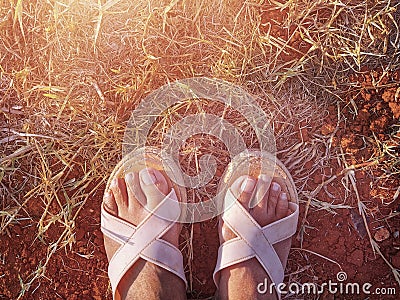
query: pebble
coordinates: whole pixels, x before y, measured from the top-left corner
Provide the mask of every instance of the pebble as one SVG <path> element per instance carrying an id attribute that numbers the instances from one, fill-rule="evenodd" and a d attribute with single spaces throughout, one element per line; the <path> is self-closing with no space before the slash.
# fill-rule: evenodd
<path id="1" fill-rule="evenodd" d="M 364 255 L 362 250 L 357 249 L 353 251 L 350 256 L 347 257 L 347 261 L 359 267 L 360 267 L 363 265 L 364 259 Z"/>
<path id="2" fill-rule="evenodd" d="M 375 240 L 379 242 L 383 241 L 389 238 L 390 236 L 390 235 L 389 231 L 385 228 L 383 227 L 376 231 L 374 235 Z"/>
<path id="3" fill-rule="evenodd" d="M 324 124 L 321 128 L 321 133 L 326 136 L 327 135 L 328 135 L 334 132 L 335 128 L 332 124 L 326 123 L 328 124 Z"/>
<path id="4" fill-rule="evenodd" d="M 400 268 L 400 255 L 399 253 L 397 254 L 396 255 L 392 257 L 392 263 L 395 268 Z"/>

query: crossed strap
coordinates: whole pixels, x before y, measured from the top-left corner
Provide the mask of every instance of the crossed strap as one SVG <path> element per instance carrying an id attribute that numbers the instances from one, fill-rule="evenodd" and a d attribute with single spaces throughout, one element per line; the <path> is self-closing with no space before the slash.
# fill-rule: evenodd
<path id="1" fill-rule="evenodd" d="M 289 209 L 293 212 L 288 216 L 283 218 L 263 227 L 260 226 L 249 213 L 236 199 L 229 188 L 225 197 L 224 204 L 227 209 L 223 213 L 222 218 L 224 222 L 238 237 L 227 241 L 221 245 L 218 251 L 218 257 L 216 267 L 213 275 L 214 283 L 218 286 L 219 271 L 233 265 L 250 259 L 255 257 L 265 270 L 275 285 L 283 282 L 284 276 L 284 270 L 281 262 L 273 246 L 273 245 L 290 237 L 296 232 L 299 210 L 298 204 L 289 201 Z M 277 292 L 279 299 L 280 294 Z"/>
<path id="2" fill-rule="evenodd" d="M 183 267 L 183 256 L 175 246 L 160 238 L 175 224 L 180 215 L 180 208 L 175 191 L 172 189 L 170 193 L 163 199 L 153 212 L 148 215 L 139 225 L 135 226 L 107 212 L 103 203 L 101 209 L 101 231 L 107 236 L 117 242 L 121 245 L 112 258 L 109 263 L 108 272 L 113 292 L 113 299 L 119 299 L 119 295 L 117 289 L 119 283 L 124 275 L 133 265 L 139 258 L 143 259 L 159 266 L 171 272 L 181 278 L 187 284 Z M 165 219 L 160 217 L 165 215 Z"/>

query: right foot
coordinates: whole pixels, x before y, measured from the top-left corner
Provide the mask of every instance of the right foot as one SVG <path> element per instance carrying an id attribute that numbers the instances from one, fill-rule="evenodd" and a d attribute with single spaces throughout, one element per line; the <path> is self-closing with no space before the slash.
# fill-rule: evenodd
<path id="1" fill-rule="evenodd" d="M 258 179 L 245 175 L 236 179 L 230 188 L 233 195 L 250 214 L 261 227 L 265 226 L 287 216 L 290 212 L 288 206 L 288 195 L 281 190 L 281 186 L 277 182 L 272 182 L 269 188 L 267 188 L 271 179 L 265 175 L 261 174 Z M 221 270 L 219 285 L 219 295 L 220 299 L 278 299 L 275 290 L 272 295 L 267 293 L 262 295 L 257 291 L 257 286 L 267 278 L 269 283 L 271 281 L 264 269 L 256 258 L 252 258 Z M 278 255 L 285 269 L 291 243 L 290 238 L 274 245 L 274 248 Z M 221 244 L 236 237 L 235 233 L 231 231 L 227 225 L 221 219 L 219 228 L 220 240 Z M 257 204 L 254 208 L 249 208 L 249 202 L 254 198 Z"/>
<path id="2" fill-rule="evenodd" d="M 105 207 L 108 212 L 136 226 L 149 215 L 148 210 L 153 210 L 165 197 L 172 190 L 163 174 L 159 171 L 151 168 L 143 169 L 138 173 L 129 173 L 123 178 L 118 178 L 113 180 L 110 186 L 110 191 L 105 193 L 103 201 Z M 130 269 L 124 276 L 118 286 L 118 291 L 123 299 L 158 299 L 162 298 L 177 299 L 185 299 L 185 287 L 183 281 L 175 275 L 162 268 L 140 258 Z M 180 224 L 174 224 L 162 238 L 178 248 L 179 236 L 181 229 Z M 104 235 L 104 244 L 109 262 L 114 254 L 120 247 L 119 243 Z M 142 206 L 146 205 L 147 209 Z M 140 198 L 140 203 L 137 198 Z"/>

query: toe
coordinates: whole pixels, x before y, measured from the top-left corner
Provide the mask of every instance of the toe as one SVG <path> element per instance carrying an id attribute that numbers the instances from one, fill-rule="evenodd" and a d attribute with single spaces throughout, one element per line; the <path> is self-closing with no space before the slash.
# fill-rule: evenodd
<path id="1" fill-rule="evenodd" d="M 288 207 L 288 203 L 289 203 L 287 195 L 285 192 L 281 192 L 278 198 L 278 203 L 277 203 L 275 212 L 277 217 L 277 219 L 279 219 L 283 218 L 288 215 L 289 208 Z"/>
<path id="2" fill-rule="evenodd" d="M 108 212 L 116 216 L 118 215 L 118 207 L 113 194 L 111 191 L 106 191 L 103 198 L 103 202 L 105 207 Z"/>
<path id="3" fill-rule="evenodd" d="M 271 178 L 268 176 L 264 174 L 260 174 L 258 178 L 256 189 L 256 193 L 254 198 L 252 202 L 253 206 L 257 208 L 258 207 L 261 211 L 266 212 L 267 210 L 267 201 L 269 193 L 268 193 L 270 185 L 271 185 Z"/>
<path id="4" fill-rule="evenodd" d="M 128 199 L 125 181 L 123 178 L 116 178 L 114 179 L 113 179 L 110 186 L 110 190 L 111 190 L 114 197 L 116 203 L 119 208 L 126 208 L 128 205 Z"/>
<path id="5" fill-rule="evenodd" d="M 272 183 L 269 190 L 269 195 L 267 203 L 267 217 L 270 219 L 277 219 L 276 216 L 276 208 L 278 201 L 279 196 L 281 192 L 281 188 L 279 184 L 275 182 L 272 182 Z"/>
<path id="6" fill-rule="evenodd" d="M 128 193 L 129 203 L 129 208 L 128 210 L 130 215 L 139 215 L 142 210 L 142 207 L 146 206 L 147 201 L 145 196 L 143 193 L 142 189 L 140 187 L 140 183 L 139 174 L 137 173 L 129 173 L 125 175 L 125 179 L 126 189 Z"/>
<path id="7" fill-rule="evenodd" d="M 139 209 L 141 209 L 137 206 L 141 204 L 137 203 L 140 202 L 144 207 L 146 204 L 146 198 L 142 191 L 140 187 L 140 183 L 139 174 L 135 172 L 136 173 L 130 173 L 126 174 L 125 179 L 129 201 L 129 209 L 135 211 Z"/>
<path id="8" fill-rule="evenodd" d="M 245 175 L 243 175 L 236 179 L 230 188 L 232 193 L 246 209 L 249 209 L 249 204 L 253 194 L 256 184 L 257 183 L 255 179 L 249 176 Z"/>
<path id="9" fill-rule="evenodd" d="M 253 205 L 253 209 L 251 213 L 257 222 L 262 226 L 267 225 L 270 221 L 266 213 L 268 204 L 269 188 L 271 184 L 271 178 L 264 174 L 260 174 L 258 178 L 255 196 L 252 201 Z"/>
<path id="10" fill-rule="evenodd" d="M 150 168 L 144 168 L 139 173 L 140 181 L 140 185 L 143 192 L 147 200 L 147 207 L 150 209 L 154 209 L 165 197 L 168 193 L 168 184 L 165 178 L 160 171 Z"/>

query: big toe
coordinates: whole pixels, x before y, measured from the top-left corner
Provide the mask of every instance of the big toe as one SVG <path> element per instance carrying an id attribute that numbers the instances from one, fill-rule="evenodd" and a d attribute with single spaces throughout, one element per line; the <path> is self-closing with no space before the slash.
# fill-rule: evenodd
<path id="1" fill-rule="evenodd" d="M 108 212 L 114 215 L 118 215 L 118 207 L 114 197 L 112 193 L 108 191 L 104 192 L 103 201 L 105 207 Z"/>
<path id="2" fill-rule="evenodd" d="M 140 181 L 140 185 L 143 192 L 147 199 L 147 205 L 148 209 L 153 209 L 164 199 L 168 192 L 168 185 L 167 181 L 161 172 L 155 169 L 151 168 L 144 168 L 139 173 Z"/>
<path id="3" fill-rule="evenodd" d="M 257 181 L 253 178 L 250 176 L 244 175 L 239 177 L 238 177 L 234 182 L 230 188 L 231 191 L 234 197 L 239 200 L 240 203 L 247 209 L 249 209 L 250 200 L 251 200 Z"/>

